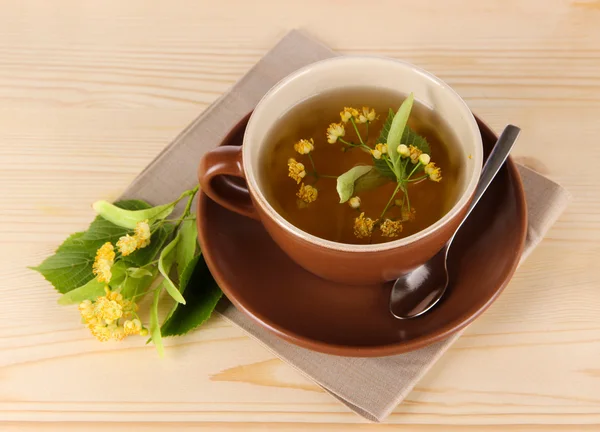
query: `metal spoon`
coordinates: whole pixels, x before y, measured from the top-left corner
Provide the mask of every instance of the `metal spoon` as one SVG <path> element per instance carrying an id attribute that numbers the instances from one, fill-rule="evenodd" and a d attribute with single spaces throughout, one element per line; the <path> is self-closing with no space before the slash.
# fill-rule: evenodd
<path id="1" fill-rule="evenodd" d="M 519 128 L 509 124 L 501 134 L 488 159 L 484 166 L 473 198 L 462 221 L 453 235 L 443 248 L 427 262 L 396 280 L 391 292 L 390 305 L 390 311 L 395 318 L 406 319 L 417 317 L 425 313 L 438 303 L 444 294 L 448 285 L 449 279 L 447 268 L 448 251 L 456 235 L 496 175 L 508 156 L 520 132 Z"/>

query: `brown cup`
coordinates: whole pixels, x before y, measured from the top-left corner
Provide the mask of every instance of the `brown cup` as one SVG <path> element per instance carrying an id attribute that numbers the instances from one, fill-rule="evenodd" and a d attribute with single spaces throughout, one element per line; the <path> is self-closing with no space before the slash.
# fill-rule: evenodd
<path id="1" fill-rule="evenodd" d="M 212 199 L 228 209 L 260 221 L 277 244 L 296 262 L 309 271 L 326 279 L 349 284 L 369 284 L 392 280 L 422 264 L 434 255 L 449 239 L 457 228 L 473 195 L 481 170 L 483 155 L 481 136 L 475 119 L 462 99 L 444 82 L 411 64 L 386 58 L 347 56 L 334 58 L 315 63 L 297 71 L 278 83 L 263 97 L 250 117 L 245 133 L 242 147 L 223 146 L 209 152 L 201 159 L 199 167 L 199 180 L 202 190 Z M 375 82 L 378 88 L 386 88 L 393 92 L 414 93 L 417 100 L 436 111 L 451 127 L 460 145 L 455 151 L 460 159 L 462 170 L 456 182 L 461 191 L 455 204 L 446 215 L 429 227 L 408 237 L 382 244 L 362 245 L 343 244 L 322 239 L 300 230 L 278 214 L 265 198 L 260 162 L 265 152 L 266 137 L 279 116 L 304 99 L 328 90 L 352 87 L 373 86 Z"/>

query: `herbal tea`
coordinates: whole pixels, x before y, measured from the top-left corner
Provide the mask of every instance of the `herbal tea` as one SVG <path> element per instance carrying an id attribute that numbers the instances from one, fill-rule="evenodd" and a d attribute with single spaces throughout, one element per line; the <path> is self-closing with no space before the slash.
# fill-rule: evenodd
<path id="1" fill-rule="evenodd" d="M 293 107 L 276 122 L 268 137 L 262 174 L 268 200 L 283 217 L 300 229 L 321 238 L 341 243 L 362 244 L 381 243 L 408 236 L 426 228 L 444 216 L 454 203 L 457 195 L 458 160 L 450 150 L 457 147 L 454 136 L 447 125 L 431 110 L 415 101 L 413 97 L 370 88 L 356 88 L 328 92 L 312 97 Z"/>

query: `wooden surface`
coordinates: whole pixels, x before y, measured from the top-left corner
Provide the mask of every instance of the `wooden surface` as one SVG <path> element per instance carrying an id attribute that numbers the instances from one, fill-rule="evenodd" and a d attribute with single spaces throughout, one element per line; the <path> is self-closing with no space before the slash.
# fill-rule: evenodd
<path id="1" fill-rule="evenodd" d="M 600 423 L 600 157 L 600 1 L 509 0 L 495 1 L 399 1 L 384 2 L 307 0 L 291 3 L 280 1 L 54 1 L 0 0 L 0 318 L 0 422 L 0 430 L 174 430 L 306 430 L 309 426 L 325 430 L 395 430 L 399 424 L 416 431 L 500 431 L 513 424 L 512 431 L 592 430 Z M 342 53 L 382 54 L 411 61 L 444 78 L 497 130 L 510 121 L 522 127 L 523 133 L 515 152 L 519 160 L 565 185 L 574 194 L 571 206 L 519 271 L 503 295 L 442 358 L 382 426 L 367 423 L 222 319 L 212 319 L 205 328 L 187 337 L 168 341 L 167 357 L 162 360 L 139 339 L 103 344 L 92 340 L 73 308 L 56 305 L 57 293 L 37 274 L 25 268 L 46 258 L 68 233 L 85 228 L 92 217 L 91 201 L 115 198 L 146 164 L 210 103 L 231 85 L 291 28 L 300 28 Z"/>

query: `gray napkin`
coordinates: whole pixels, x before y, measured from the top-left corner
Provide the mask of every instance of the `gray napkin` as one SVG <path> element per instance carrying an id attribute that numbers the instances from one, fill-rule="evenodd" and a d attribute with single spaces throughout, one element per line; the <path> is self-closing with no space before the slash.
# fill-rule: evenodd
<path id="1" fill-rule="evenodd" d="M 125 192 L 123 197 L 143 199 L 155 204 L 167 202 L 177 197 L 182 190 L 193 187 L 197 182 L 196 174 L 198 161 L 205 152 L 217 146 L 235 124 L 253 109 L 263 95 L 278 81 L 295 70 L 307 64 L 336 55 L 328 48 L 297 31 L 291 31 L 238 82 L 231 89 L 208 108 L 169 145 L 134 181 Z M 219 312 L 227 319 L 240 327 L 279 357 L 314 381 L 356 413 L 372 421 L 381 421 L 400 403 L 435 362 L 461 334 L 455 335 L 446 340 L 413 352 L 384 358 L 346 358 L 314 352 L 283 341 L 259 326 L 225 300 L 219 306 Z M 519 167 L 528 201 L 529 226 L 523 259 L 529 255 L 564 209 L 568 200 L 568 193 L 558 185 L 524 167 Z"/>

